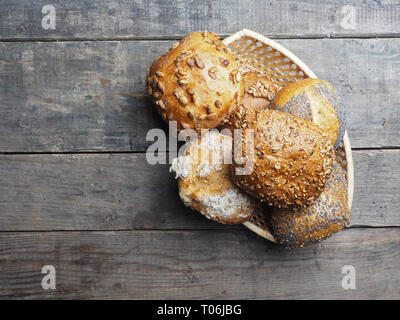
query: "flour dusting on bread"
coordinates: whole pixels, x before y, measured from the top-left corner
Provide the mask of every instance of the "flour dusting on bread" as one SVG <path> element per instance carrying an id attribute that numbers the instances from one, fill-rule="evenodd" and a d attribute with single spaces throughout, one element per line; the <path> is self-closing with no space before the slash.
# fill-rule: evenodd
<path id="1" fill-rule="evenodd" d="M 225 162 L 231 159 L 231 151 L 232 145 L 230 137 L 220 134 L 214 131 L 212 131 L 204 134 L 198 139 L 192 142 L 189 149 L 192 154 L 186 154 L 174 159 L 170 168 L 170 172 L 176 172 L 176 178 L 185 178 L 192 173 L 193 165 L 195 166 L 195 174 L 200 177 L 206 176 L 216 171 L 221 171 Z M 196 152 L 196 156 L 192 155 Z"/>
<path id="2" fill-rule="evenodd" d="M 223 194 L 217 195 L 211 195 L 203 199 L 203 204 L 206 208 L 208 215 L 214 218 L 221 215 L 227 218 L 236 215 L 237 218 L 245 218 L 248 216 L 247 212 L 252 209 L 251 203 L 249 203 L 249 197 L 236 189 L 231 189 Z"/>
<path id="3" fill-rule="evenodd" d="M 180 156 L 180 157 L 173 159 L 172 164 L 170 168 L 170 172 L 175 172 L 175 177 L 176 179 L 180 178 L 182 179 L 186 177 L 190 174 L 191 174 L 192 168 L 192 162 L 189 156 Z"/>
<path id="4" fill-rule="evenodd" d="M 179 180 L 179 193 L 182 200 L 185 205 L 201 213 L 212 220 L 227 224 L 240 223 L 250 219 L 257 209 L 257 201 L 235 187 L 231 178 L 231 172 L 230 163 L 232 155 L 232 138 L 214 131 L 202 135 L 199 139 L 191 142 L 186 151 L 186 153 L 173 160 L 170 170 L 175 172 L 176 176 Z"/>

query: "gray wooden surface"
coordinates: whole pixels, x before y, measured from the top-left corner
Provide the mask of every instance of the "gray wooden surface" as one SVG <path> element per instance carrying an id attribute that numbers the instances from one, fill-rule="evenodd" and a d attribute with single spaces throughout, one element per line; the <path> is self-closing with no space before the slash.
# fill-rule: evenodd
<path id="1" fill-rule="evenodd" d="M 233 228 L 209 221 L 198 214 L 184 207 L 179 199 L 177 185 L 173 174 L 169 173 L 168 165 L 149 165 L 144 154 L 130 154 L 98 154 L 8 155 L 0 157 L 0 175 L 4 183 L 0 184 L 0 231 L 13 231 L 92 230 L 114 230 L 147 229 L 169 230 L 174 229 L 225 229 Z M 400 226 L 400 185 L 387 183 L 394 179 L 393 172 L 400 172 L 400 150 L 353 150 L 356 187 L 351 222 L 353 226 Z"/>
<path id="2" fill-rule="evenodd" d="M 204 1 L 164 0 L 115 1 L 105 0 L 56 0 L 50 1 L 44 0 L 28 1 L 2 0 L 0 4 L 0 36 L 5 39 L 92 39 L 128 39 L 159 38 L 177 38 L 195 30 L 207 29 L 226 35 L 236 32 L 245 26 L 249 29 L 267 34 L 272 37 L 354 37 L 397 36 L 400 31 L 400 3 L 396 0 L 303 0 L 299 1 L 287 0 L 272 1 L 252 0 L 208 0 Z M 59 21 L 56 30 L 42 30 L 41 25 L 42 16 L 41 11 L 42 5 L 53 4 L 58 11 Z M 352 6 L 356 16 L 356 24 L 349 29 L 342 21 L 348 14 L 342 9 L 345 5 Z"/>
<path id="3" fill-rule="evenodd" d="M 144 82 L 147 68 L 152 61 L 172 45 L 172 41 L 90 41 L 80 42 L 63 42 L 8 42 L 0 43 L 0 94 L 3 98 L 0 113 L 0 152 L 38 152 L 105 151 L 145 151 L 147 147 L 145 137 L 148 130 L 155 127 L 166 128 L 153 108 L 145 91 Z M 400 39 L 301 39 L 279 40 L 282 45 L 294 52 L 320 77 L 332 82 L 342 94 L 348 111 L 348 132 L 354 148 L 400 147 L 399 123 L 400 119 Z"/>
<path id="4" fill-rule="evenodd" d="M 284 298 L 319 299 L 381 298 L 392 299 L 398 297 L 400 282 L 398 274 L 400 266 L 400 230 L 392 228 L 366 229 L 348 229 L 320 244 L 300 250 L 286 251 L 245 230 L 226 230 L 180 231 L 146 231 L 92 232 L 0 233 L 1 258 L 0 265 L 0 296 L 11 298 L 115 298 L 164 299 L 168 298 L 193 299 L 255 299 Z M 58 286 L 54 292 L 44 291 L 40 285 L 42 276 L 40 270 L 44 264 L 53 264 L 58 272 Z M 343 290 L 341 284 L 343 275 L 340 271 L 344 265 L 353 265 L 357 271 L 357 290 Z"/>
<path id="5" fill-rule="evenodd" d="M 311 299 L 315 298 L 362 299 L 400 299 L 400 93 L 400 5 L 398 1 L 234 1 L 137 1 L 91 0 L 51 1 L 57 10 L 56 30 L 43 30 L 41 8 L 49 1 L 22 1 L 0 0 L 0 299 L 25 298 L 188 298 Z M 248 28 L 273 38 L 300 57 L 318 76 L 333 82 L 342 94 L 348 110 L 348 129 L 354 157 L 355 187 L 351 226 L 328 240 L 309 248 L 286 251 L 252 233 L 242 226 L 224 226 L 210 221 L 183 206 L 177 194 L 177 185 L 167 165 L 148 165 L 143 154 L 149 144 L 144 138 L 150 128 L 167 128 L 160 120 L 145 93 L 144 78 L 148 65 L 177 39 L 191 31 L 206 29 L 228 35 L 242 28 Z M 41 270 L 44 265 L 54 265 L 57 271 L 57 289 L 48 291 L 41 288 Z M 343 265 L 354 265 L 357 273 L 357 287 L 354 291 L 341 289 Z M 354 28 L 343 28 L 343 5 L 351 5 L 356 15 Z"/>

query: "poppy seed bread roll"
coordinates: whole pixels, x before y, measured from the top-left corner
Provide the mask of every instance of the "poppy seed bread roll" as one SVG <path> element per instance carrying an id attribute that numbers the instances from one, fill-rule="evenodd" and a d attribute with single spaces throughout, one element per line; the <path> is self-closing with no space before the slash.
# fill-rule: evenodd
<path id="1" fill-rule="evenodd" d="M 287 207 L 294 205 L 305 205 L 313 203 L 323 190 L 331 172 L 331 168 L 334 158 L 333 147 L 329 139 L 318 126 L 310 121 L 296 117 L 286 113 L 268 109 L 258 111 L 255 115 L 251 113 L 244 115 L 241 120 L 241 129 L 252 129 L 254 134 L 254 147 L 249 146 L 246 130 L 242 130 L 242 157 L 244 161 L 235 160 L 232 167 L 233 179 L 236 184 L 251 195 L 272 206 Z M 238 170 L 249 164 L 253 163 L 253 170 L 245 174 L 238 174 Z"/>
<path id="2" fill-rule="evenodd" d="M 186 151 L 186 153 L 173 160 L 171 171 L 175 172 L 176 176 L 179 180 L 179 194 L 184 204 L 189 207 L 201 213 L 208 218 L 215 221 L 226 224 L 236 224 L 249 220 L 258 209 L 257 201 L 238 189 L 232 182 L 230 164 L 232 157 L 232 138 L 228 136 L 212 131 L 203 135 L 199 138 L 191 142 Z"/>
<path id="3" fill-rule="evenodd" d="M 296 116 L 313 121 L 316 124 L 329 136 L 336 150 L 343 138 L 345 131 L 345 108 L 335 88 L 327 81 L 319 79 L 308 78 L 303 80 L 291 83 L 277 93 L 273 101 L 269 107 L 272 109 L 289 113 Z"/>
<path id="4" fill-rule="evenodd" d="M 147 74 L 146 85 L 159 113 L 165 121 L 177 121 L 178 130 L 189 128 L 195 129 L 206 128 L 211 129 L 219 125 L 226 116 L 232 106 L 237 104 L 243 95 L 243 81 L 234 57 L 229 50 L 220 40 L 217 34 L 207 31 L 190 33 L 178 42 L 164 55 L 158 58 L 150 67 Z"/>
<path id="5" fill-rule="evenodd" d="M 332 174 L 326 185 L 325 189 L 313 204 L 309 206 L 286 209 L 273 208 L 270 221 L 272 231 L 278 243 L 287 248 L 304 247 L 318 242 L 324 240 L 348 225 L 350 221 L 350 214 L 348 208 L 348 197 L 347 184 L 345 172 L 336 161 L 332 167 Z"/>

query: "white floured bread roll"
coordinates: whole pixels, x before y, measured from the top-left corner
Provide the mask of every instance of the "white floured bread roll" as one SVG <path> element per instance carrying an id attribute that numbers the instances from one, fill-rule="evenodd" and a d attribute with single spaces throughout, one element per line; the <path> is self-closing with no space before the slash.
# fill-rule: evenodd
<path id="1" fill-rule="evenodd" d="M 175 172 L 176 176 L 179 180 L 179 193 L 182 200 L 185 205 L 201 213 L 208 218 L 215 221 L 226 224 L 236 224 L 249 220 L 256 211 L 258 207 L 257 201 L 235 187 L 232 181 L 230 164 L 225 162 L 232 157 L 231 144 L 232 146 L 232 138 L 213 131 L 212 131 L 191 142 L 184 155 L 174 159 L 170 170 Z"/>

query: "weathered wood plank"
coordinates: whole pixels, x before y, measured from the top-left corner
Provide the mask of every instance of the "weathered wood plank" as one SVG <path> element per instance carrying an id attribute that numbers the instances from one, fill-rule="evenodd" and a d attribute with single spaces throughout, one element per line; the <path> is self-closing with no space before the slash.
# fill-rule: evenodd
<path id="1" fill-rule="evenodd" d="M 81 299 L 96 298 L 149 299 L 352 299 L 400 299 L 400 250 L 400 228 L 366 229 L 348 229 L 318 245 L 302 249 L 287 251 L 245 230 L 237 231 L 172 231 L 94 232 L 0 233 L 0 298 L 66 298 Z M 56 290 L 49 291 L 41 289 L 41 270 L 44 265 L 53 265 L 56 269 Z M 343 290 L 341 283 L 344 276 L 341 272 L 344 265 L 353 265 L 356 271 L 356 290 Z"/>
<path id="2" fill-rule="evenodd" d="M 151 165 L 147 163 L 144 154 L 101 154 L 83 155 L 36 155 L 0 156 L 0 231 L 21 230 L 104 230 L 184 228 L 219 228 L 219 224 L 210 222 L 200 215 L 185 208 L 179 199 L 177 185 L 173 174 L 169 174 L 168 165 Z"/>
<path id="3" fill-rule="evenodd" d="M 221 225 L 208 220 L 199 214 L 184 207 L 178 196 L 177 184 L 173 175 L 168 172 L 168 165 L 151 165 L 146 162 L 144 154 L 94 154 L 92 155 L 32 155 L 0 156 L 0 231 L 59 230 L 119 230 L 142 229 L 226 229 L 236 228 Z M 397 196 L 400 192 L 399 178 L 400 166 L 400 150 L 386 150 L 382 151 L 353 151 L 355 166 L 355 193 L 351 224 L 360 226 L 400 226 L 400 200 Z"/>
<path id="4" fill-rule="evenodd" d="M 145 137 L 148 129 L 163 126 L 162 120 L 156 113 L 144 90 L 144 83 L 149 57 L 154 57 L 155 50 L 166 49 L 166 42 L 153 46 L 151 42 L 139 42 L 123 43 L 119 42 L 79 43 L 0 43 L 0 151 L 77 151 L 98 150 L 111 151 L 146 150 Z"/>
<path id="5" fill-rule="evenodd" d="M 146 95 L 144 84 L 146 69 L 156 56 L 166 51 L 172 41 L 111 41 L 104 42 L 22 43 L 0 43 L 0 152 L 109 151 L 144 151 L 150 142 L 145 141 L 147 130 L 157 127 L 166 129 Z M 400 83 L 400 56 L 400 39 L 335 39 L 316 39 L 312 40 L 280 40 L 282 44 L 295 53 L 321 77 L 333 82 L 343 95 L 348 111 L 348 129 L 353 148 L 400 146 L 400 94 L 398 90 Z"/>
<path id="6" fill-rule="evenodd" d="M 323 37 L 346 36 L 388 36 L 399 35 L 400 6 L 397 0 L 376 1 L 368 0 L 364 1 L 350 0 L 344 2 L 340 0 L 276 1 L 267 2 L 260 0 L 185 1 L 161 0 L 142 1 L 72 0 L 66 2 L 61 0 L 45 1 L 21 1 L 3 0 L 0 4 L 0 39 L 87 39 L 110 38 L 177 37 L 196 30 L 211 30 L 227 35 L 245 27 L 274 37 Z M 42 26 L 42 19 L 48 13 L 42 14 L 42 6 L 52 4 L 56 10 L 56 28 L 45 30 Z"/>

